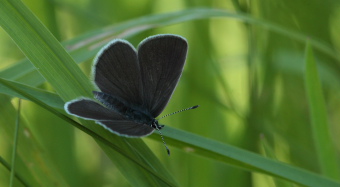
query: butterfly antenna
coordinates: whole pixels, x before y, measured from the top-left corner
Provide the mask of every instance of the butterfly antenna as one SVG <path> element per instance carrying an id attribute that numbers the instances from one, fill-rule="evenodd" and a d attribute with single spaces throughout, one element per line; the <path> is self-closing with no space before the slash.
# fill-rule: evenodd
<path id="1" fill-rule="evenodd" d="M 170 151 L 166 144 L 166 143 L 160 130 L 157 125 L 156 128 L 160 135 L 164 145 L 166 149 L 169 156 L 170 156 Z"/>
<path id="2" fill-rule="evenodd" d="M 185 111 L 198 108 L 199 106 L 200 105 L 197 105 L 184 109 L 171 113 L 164 116 L 157 120 L 159 120 L 163 118 L 167 117 L 174 114 Z"/>

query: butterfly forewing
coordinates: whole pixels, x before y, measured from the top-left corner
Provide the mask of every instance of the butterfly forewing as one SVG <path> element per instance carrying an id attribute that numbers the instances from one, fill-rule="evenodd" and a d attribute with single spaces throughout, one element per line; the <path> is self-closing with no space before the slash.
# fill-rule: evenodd
<path id="1" fill-rule="evenodd" d="M 156 35 L 146 39 L 139 45 L 138 52 L 138 56 L 143 88 L 143 102 L 145 107 L 149 110 L 153 117 L 157 117 L 164 109 L 168 102 L 181 76 L 185 61 L 188 47 L 187 42 L 184 38 L 174 35 Z"/>
<path id="2" fill-rule="evenodd" d="M 142 87 L 140 75 L 140 70 L 138 61 L 137 54 L 133 46 L 125 41 L 123 40 L 114 40 L 110 43 L 99 52 L 96 59 L 94 67 L 94 79 L 96 84 L 101 91 L 107 94 L 113 95 L 126 101 L 134 105 L 142 105 Z"/>

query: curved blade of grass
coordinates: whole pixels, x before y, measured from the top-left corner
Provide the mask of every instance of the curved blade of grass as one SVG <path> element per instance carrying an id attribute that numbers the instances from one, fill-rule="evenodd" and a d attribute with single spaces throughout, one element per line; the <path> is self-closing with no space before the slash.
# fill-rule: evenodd
<path id="1" fill-rule="evenodd" d="M 117 38 L 127 38 L 147 30 L 164 26 L 190 21 L 201 19 L 215 18 L 220 17 L 237 19 L 243 22 L 263 27 L 273 32 L 275 32 L 297 40 L 301 42 L 305 42 L 306 35 L 302 33 L 282 27 L 282 26 L 263 20 L 256 19 L 250 15 L 231 12 L 225 10 L 211 9 L 205 9 L 201 8 L 199 9 L 189 9 L 181 11 L 169 13 L 147 16 L 124 22 L 119 24 L 88 32 L 80 36 L 64 42 L 62 42 L 76 61 L 78 63 L 82 62 L 91 58 L 97 53 L 102 46 L 112 39 Z M 7 79 L 16 80 L 20 77 L 16 74 L 24 72 L 28 73 L 33 71 L 34 72 L 31 76 L 24 79 L 24 83 L 32 82 L 32 80 L 39 80 L 38 84 L 43 82 L 43 79 L 33 66 L 28 65 L 27 61 L 24 60 L 0 72 L 0 76 Z M 315 48 L 340 61 L 339 53 L 329 46 L 311 37 L 310 42 Z"/>
<path id="2" fill-rule="evenodd" d="M 64 103 L 64 101 L 57 95 L 53 93 L 40 89 L 28 86 L 14 81 L 6 80 L 2 80 L 8 82 L 18 88 L 24 92 L 28 93 L 31 95 L 35 95 L 36 97 L 37 98 L 42 101 L 48 101 L 49 106 L 56 108 L 63 109 Z M 28 99 L 9 88 L 0 84 L 0 93 L 10 95 L 8 96 L 17 97 L 23 99 Z"/>
<path id="3" fill-rule="evenodd" d="M 299 168 L 260 156 L 260 155 L 244 150 L 216 141 L 187 132 L 167 126 L 161 130 L 166 138 L 168 144 L 180 148 L 185 151 L 192 152 L 206 157 L 212 159 L 221 161 L 231 165 L 239 167 L 247 170 L 264 173 L 272 176 L 282 178 L 295 183 L 311 187 L 330 186 L 335 187 L 340 185 L 340 183 L 331 180 L 324 177 Z M 159 138 L 155 133 L 150 136 L 153 139 L 158 140 Z"/>
<path id="4" fill-rule="evenodd" d="M 5 1 L 0 1 L 0 24 L 4 29 L 16 43 L 35 67 L 52 86 L 64 101 L 68 101 L 80 96 L 90 97 L 93 87 L 91 83 L 79 68 L 70 56 L 56 39 L 52 35 L 37 19 L 21 1 L 15 0 L 9 0 Z M 134 157 L 134 159 L 144 163 L 157 172 L 158 176 L 164 176 L 173 184 L 177 183 L 159 161 L 140 139 L 136 140 L 125 139 L 111 134 L 104 129 L 97 125 L 90 125 L 92 122 L 84 122 L 84 124 L 110 141 L 110 142 L 123 149 Z M 166 185 L 163 180 L 150 174 L 141 168 L 129 159 L 124 156 L 118 155 L 111 149 L 99 141 L 98 143 L 127 179 L 134 186 Z"/>
<path id="5" fill-rule="evenodd" d="M 231 146 L 184 131 L 167 126 L 161 130 L 166 138 L 168 144 L 173 146 L 205 157 L 223 162 L 246 170 L 264 173 L 272 176 L 281 178 L 300 184 L 308 186 L 339 186 L 340 184 L 331 180 L 302 169 L 266 158 L 254 153 Z M 32 99 L 32 97 L 27 97 L 28 94 L 21 90 L 21 94 L 27 98 L 54 113 L 54 110 L 44 105 L 50 105 L 49 100 L 37 101 L 36 96 Z M 82 126 L 70 119 L 65 117 L 63 114 L 57 114 L 78 128 L 85 130 L 88 134 L 97 138 L 102 139 L 102 137 L 96 137 L 99 135 L 89 131 Z M 15 88 L 15 85 L 10 82 L 0 78 L 0 84 L 9 85 L 14 90 L 20 90 L 20 88 Z M 157 133 L 150 136 L 148 136 L 157 141 L 161 141 Z M 110 144 L 110 147 L 120 151 L 120 148 Z M 36 94 L 40 95 L 37 91 Z M 122 154 L 127 154 L 123 152 Z"/>
<path id="6" fill-rule="evenodd" d="M 327 118 L 327 112 L 323 95 L 322 91 L 322 87 L 320 81 L 318 72 L 312 48 L 308 42 L 306 46 L 305 59 L 305 83 L 307 96 L 309 104 L 310 111 L 311 125 L 318 158 L 322 174 L 334 179 L 340 180 L 340 172 L 335 149 L 330 133 L 330 129 L 329 124 Z"/>
<path id="7" fill-rule="evenodd" d="M 247 23 L 265 28 L 270 31 L 284 35 L 297 40 L 301 42 L 305 42 L 306 35 L 300 32 L 285 28 L 277 24 L 269 22 L 268 21 L 255 18 L 251 15 L 219 9 L 203 8 L 197 8 L 193 9 L 188 9 L 180 11 L 162 14 L 147 16 L 131 20 L 117 25 L 113 25 L 108 27 L 90 32 L 64 43 L 67 49 L 76 49 L 84 47 L 90 44 L 91 48 L 100 48 L 113 38 L 123 38 L 131 36 L 146 30 L 179 23 L 196 20 L 212 18 L 220 18 L 220 17 L 236 19 Z M 316 39 L 310 37 L 310 43 L 316 48 L 334 58 L 340 60 L 338 52 L 328 45 L 323 43 Z"/>
<path id="8" fill-rule="evenodd" d="M 72 70 L 78 68 L 74 63 L 72 59 L 59 44 L 56 40 L 28 10 L 20 1 L 16 0 L 0 1 L 1 12 L 0 15 L 0 23 L 2 27 L 16 43 L 26 56 L 34 65 L 42 75 L 49 75 L 55 77 L 55 79 L 60 81 L 54 81 L 55 87 L 62 87 L 65 89 L 55 89 L 62 95 L 69 95 L 73 94 L 73 98 L 78 96 L 74 93 L 66 93 L 68 90 L 76 88 L 83 95 L 87 96 L 91 95 L 87 91 L 86 87 L 90 88 L 92 85 L 87 81 L 85 76 L 81 76 L 79 73 L 74 75 L 71 77 L 68 76 Z M 70 80 L 70 78 L 76 79 L 81 81 Z M 69 81 L 68 85 L 63 83 Z M 49 61 L 49 67 L 46 66 Z"/>
<path id="9" fill-rule="evenodd" d="M 88 134 L 97 140 L 98 140 L 105 144 L 116 151 L 130 160 L 141 167 L 142 168 L 161 180 L 166 184 L 169 186 L 177 186 L 164 177 L 160 175 L 149 167 L 138 160 L 137 160 L 130 154 L 124 151 L 124 150 L 117 146 L 112 143 L 93 131 L 80 124 L 68 117 L 66 115 L 59 112 L 42 101 L 18 88 L 13 85 L 9 82 L 5 80 L 0 78 L 0 83 L 6 86 L 19 94 L 41 106 L 62 119 L 71 124 L 82 131 Z"/>

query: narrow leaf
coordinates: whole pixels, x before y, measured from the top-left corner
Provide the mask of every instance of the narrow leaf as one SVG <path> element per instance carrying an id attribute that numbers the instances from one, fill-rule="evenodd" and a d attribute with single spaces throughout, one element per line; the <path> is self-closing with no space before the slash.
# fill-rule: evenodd
<path id="1" fill-rule="evenodd" d="M 320 165 L 321 171 L 324 175 L 334 179 L 340 179 L 340 173 L 337 160 L 335 148 L 331 138 L 330 131 L 330 127 L 327 118 L 327 112 L 325 104 L 324 98 L 317 68 L 312 48 L 308 42 L 306 47 L 305 58 L 305 84 L 306 90 L 310 111 L 311 124 L 316 150 L 317 157 Z"/>

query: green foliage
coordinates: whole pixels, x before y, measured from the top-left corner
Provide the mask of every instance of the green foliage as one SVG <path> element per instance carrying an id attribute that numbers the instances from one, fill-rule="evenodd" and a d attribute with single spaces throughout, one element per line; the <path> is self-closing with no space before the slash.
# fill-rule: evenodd
<path id="1" fill-rule="evenodd" d="M 310 116 L 311 116 L 313 136 L 314 140 L 319 163 L 322 173 L 329 177 L 336 179 L 338 179 L 340 175 L 340 171 L 338 166 L 334 163 L 337 163 L 337 159 L 336 152 L 333 145 L 327 118 L 327 112 L 320 82 L 314 58 L 313 51 L 308 43 L 306 48 L 305 65 L 305 82 L 310 108 Z"/>
<path id="2" fill-rule="evenodd" d="M 128 1 L 94 1 L 72 2 L 60 0 L 42 1 L 28 1 L 24 4 L 18 0 L 0 0 L 0 24 L 3 30 L 0 34 L 0 143 L 0 186 L 9 186 L 13 159 L 15 157 L 14 186 L 274 186 L 340 186 L 338 126 L 340 58 L 337 51 L 340 41 L 337 35 L 339 28 L 338 2 L 330 1 L 308 1 L 309 7 L 303 1 L 265 2 L 252 2 L 198 1 L 194 3 L 190 1 L 135 1 L 133 5 Z M 74 121 L 63 110 L 64 103 L 79 96 L 90 97 L 93 87 L 90 74 L 93 57 L 103 45 L 115 38 L 124 38 L 136 45 L 147 36 L 162 33 L 172 33 L 181 35 L 189 40 L 189 52 L 186 67 L 180 82 L 164 114 L 198 104 L 201 108 L 171 116 L 160 121 L 167 126 L 162 131 L 173 155 L 168 157 L 158 134 L 154 133 L 148 137 L 136 139 L 124 138 L 114 135 L 92 122 L 83 120 Z M 20 128 L 15 130 L 18 114 L 17 97 L 24 99 L 20 109 Z"/>

